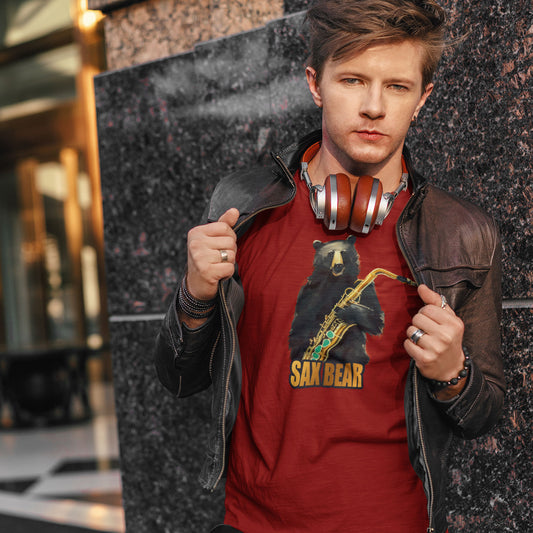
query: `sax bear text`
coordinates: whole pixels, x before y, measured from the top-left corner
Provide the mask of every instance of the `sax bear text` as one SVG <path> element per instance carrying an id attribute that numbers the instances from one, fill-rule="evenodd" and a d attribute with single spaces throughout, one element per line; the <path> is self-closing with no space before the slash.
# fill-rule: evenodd
<path id="1" fill-rule="evenodd" d="M 290 383 L 293 388 L 322 387 L 327 387 L 361 389 L 363 386 L 363 381 L 364 365 L 356 363 L 323 362 L 294 360 L 291 365 Z"/>

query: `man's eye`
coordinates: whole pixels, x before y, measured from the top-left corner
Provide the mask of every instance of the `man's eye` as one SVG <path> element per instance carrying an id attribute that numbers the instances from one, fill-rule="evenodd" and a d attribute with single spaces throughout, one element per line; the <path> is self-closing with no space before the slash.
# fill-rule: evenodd
<path id="1" fill-rule="evenodd" d="M 403 92 L 408 90 L 409 89 L 405 86 L 396 84 L 394 84 L 390 87 L 396 91 Z"/>
<path id="2" fill-rule="evenodd" d="M 345 78 L 344 81 L 346 84 L 351 85 L 355 85 L 361 82 L 360 81 L 360 80 L 356 78 Z"/>

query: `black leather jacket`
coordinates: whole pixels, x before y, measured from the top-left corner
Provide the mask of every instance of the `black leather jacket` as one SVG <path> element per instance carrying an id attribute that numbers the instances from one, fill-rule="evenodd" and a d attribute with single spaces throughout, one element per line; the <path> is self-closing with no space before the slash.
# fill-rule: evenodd
<path id="1" fill-rule="evenodd" d="M 464 438 L 474 438 L 489 430 L 498 419 L 502 408 L 505 387 L 500 349 L 500 321 L 501 313 L 500 260 L 501 248 L 498 231 L 492 219 L 470 203 L 428 184 L 412 167 L 406 149 L 405 156 L 414 192 L 397 222 L 397 239 L 415 280 L 445 295 L 450 305 L 465 323 L 464 344 L 469 350 L 473 362 L 466 386 L 458 398 L 445 402 L 436 400 L 423 377 L 411 362 L 405 393 L 405 411 L 411 464 L 423 482 L 428 501 L 429 532 L 443 533 L 447 528 L 444 501 L 446 485 L 446 455 L 454 433 Z M 172 392 L 182 398 L 212 386 L 212 428 L 200 480 L 204 488 L 213 490 L 223 476 L 227 460 L 229 439 L 237 413 L 241 387 L 241 363 L 236 327 L 245 299 L 237 272 L 234 277 L 219 284 L 219 303 L 217 311 L 208 322 L 196 330 L 189 330 L 178 321 L 175 300 L 165 318 L 156 342 L 155 361 L 159 379 Z M 305 149 L 320 138 L 321 132 L 316 132 L 277 154 L 273 154 L 273 165 L 233 174 L 223 179 L 216 187 L 205 217 L 207 221 L 215 221 L 230 207 L 238 207 L 241 215 L 235 227 L 238 236 L 242 235 L 258 212 L 288 203 L 295 197 L 296 188 L 293 177 Z"/>

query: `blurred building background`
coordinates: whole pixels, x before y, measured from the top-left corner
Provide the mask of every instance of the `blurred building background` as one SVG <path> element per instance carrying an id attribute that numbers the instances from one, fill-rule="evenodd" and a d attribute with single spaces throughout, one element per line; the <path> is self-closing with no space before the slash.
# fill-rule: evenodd
<path id="1" fill-rule="evenodd" d="M 203 2 L 98 0 L 4 0 L 0 5 L 0 343 L 3 386 L 2 421 L 3 426 L 48 421 L 65 414 L 54 407 L 63 407 L 58 389 L 67 387 L 62 366 L 79 373 L 88 370 L 87 380 L 112 380 L 104 257 L 102 204 L 97 141 L 93 78 L 98 72 L 122 68 L 188 50 L 195 44 L 256 27 L 283 14 L 282 1 L 223 4 L 215 8 Z M 32 391 L 11 390 L 12 376 L 24 373 L 23 381 L 29 382 L 25 364 L 47 359 L 46 364 L 34 366 Z M 157 31 L 144 33 L 142 21 L 157 20 Z"/>
<path id="2" fill-rule="evenodd" d="M 106 69 L 102 12 L 88 10 L 87 0 L 3 0 L 0 4 L 0 531 L 16 533 L 40 531 L 49 532 L 124 531 L 116 422 L 112 382 L 103 245 L 103 226 L 93 82 L 94 75 Z"/>
<path id="3" fill-rule="evenodd" d="M 103 243 L 103 227 L 94 104 L 93 76 L 105 68 L 105 59 L 101 13 L 87 10 L 87 0 L 5 0 L 0 6 L 0 342 L 4 372 L 16 372 L 15 359 L 56 361 L 58 356 L 67 363 L 66 371 L 76 367 L 87 359 L 90 379 L 110 379 Z M 50 388 L 61 388 L 63 379 L 56 367 L 56 376 L 34 376 L 33 399 L 10 397 L 4 402 L 3 423 L 9 424 L 14 415 L 7 410 L 16 403 L 17 416 L 31 415 L 30 403 L 44 415 Z M 46 374 L 46 367 L 38 366 L 41 373 Z M 10 394 L 24 394 L 21 389 Z"/>

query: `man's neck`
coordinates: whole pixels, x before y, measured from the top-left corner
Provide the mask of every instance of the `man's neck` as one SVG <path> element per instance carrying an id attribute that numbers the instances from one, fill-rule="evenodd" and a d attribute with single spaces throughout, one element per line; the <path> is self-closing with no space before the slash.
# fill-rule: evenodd
<path id="1" fill-rule="evenodd" d="M 342 163 L 322 144 L 320 149 L 310 162 L 308 170 L 312 183 L 322 185 L 329 174 L 337 174 L 342 173 L 348 176 L 354 187 L 360 175 L 369 175 L 378 178 L 382 182 L 383 192 L 393 192 L 398 186 L 400 182 L 402 174 L 402 153 L 401 148 L 387 160 L 377 164 L 369 163 L 360 163 L 353 161 L 347 161 Z"/>

